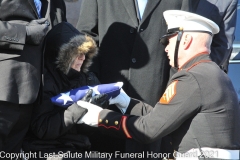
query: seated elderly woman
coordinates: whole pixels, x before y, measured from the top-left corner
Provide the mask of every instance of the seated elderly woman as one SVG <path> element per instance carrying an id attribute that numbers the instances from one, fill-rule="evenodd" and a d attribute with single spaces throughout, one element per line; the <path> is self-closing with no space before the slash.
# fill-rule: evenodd
<path id="1" fill-rule="evenodd" d="M 38 155 L 35 158 L 43 157 L 44 153 L 56 153 L 54 154 L 63 153 L 69 151 L 80 153 L 90 148 L 90 142 L 88 137 L 90 133 L 93 133 L 93 128 L 82 124 L 77 124 L 85 110 L 81 109 L 75 102 L 67 108 L 63 108 L 55 105 L 51 102 L 51 98 L 61 93 L 66 92 L 72 89 L 87 85 L 96 85 L 101 83 L 93 73 L 87 71 L 92 62 L 92 58 L 97 55 L 97 47 L 95 42 L 92 38 L 81 33 L 70 24 L 66 22 L 63 22 L 54 27 L 47 35 L 45 39 L 44 56 L 44 81 L 42 103 L 35 106 L 30 129 L 29 134 L 26 138 L 23 147 L 25 152 L 29 151 L 36 152 L 43 155 Z"/>

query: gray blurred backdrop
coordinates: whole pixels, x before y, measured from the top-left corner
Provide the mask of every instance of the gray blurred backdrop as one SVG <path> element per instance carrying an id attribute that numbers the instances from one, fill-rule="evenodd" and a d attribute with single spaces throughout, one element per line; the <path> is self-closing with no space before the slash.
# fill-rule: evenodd
<path id="1" fill-rule="evenodd" d="M 75 27 L 77 23 L 79 15 L 80 8 L 82 0 L 64 0 L 66 4 L 67 14 L 67 21 L 70 23 Z"/>

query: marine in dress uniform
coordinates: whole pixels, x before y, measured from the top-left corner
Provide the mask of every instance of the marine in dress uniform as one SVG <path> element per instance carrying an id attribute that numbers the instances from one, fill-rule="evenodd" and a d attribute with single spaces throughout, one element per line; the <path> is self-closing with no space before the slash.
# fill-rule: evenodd
<path id="1" fill-rule="evenodd" d="M 237 96 L 230 79 L 209 57 L 211 41 L 213 35 L 219 33 L 219 28 L 213 21 L 198 15 L 187 12 L 175 10 L 164 11 L 164 17 L 168 25 L 168 31 L 166 35 L 161 38 L 160 42 L 166 45 L 166 51 L 170 60 L 170 65 L 178 69 L 178 72 L 173 75 L 170 80 L 164 94 L 153 108 L 150 106 L 140 101 L 128 98 L 126 94 L 115 97 L 120 99 L 118 104 L 115 99 L 116 105 L 120 108 L 125 109 L 124 115 L 105 109 L 101 110 L 97 115 L 95 112 L 95 118 L 98 114 L 98 126 L 103 132 L 124 138 L 132 138 L 142 143 L 149 143 L 159 139 L 164 136 L 170 134 L 173 140 L 173 146 L 175 150 L 175 155 L 177 160 L 186 159 L 196 160 L 201 158 L 208 159 L 239 159 L 240 139 L 240 135 L 237 130 L 240 128 L 240 110 Z M 85 102 L 79 102 L 78 104 L 88 109 L 90 105 Z M 137 111 L 139 113 L 147 112 L 146 116 L 135 116 Z M 92 122 L 84 122 L 87 124 L 95 124 Z"/>

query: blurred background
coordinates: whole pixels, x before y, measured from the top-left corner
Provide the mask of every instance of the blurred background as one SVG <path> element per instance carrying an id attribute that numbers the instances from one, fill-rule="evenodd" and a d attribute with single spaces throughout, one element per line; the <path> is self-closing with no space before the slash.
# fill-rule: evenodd
<path id="1" fill-rule="evenodd" d="M 72 24 L 74 26 L 76 26 L 78 20 L 80 8 L 82 0 L 64 0 L 66 4 L 67 14 L 67 18 L 68 22 Z"/>
<path id="2" fill-rule="evenodd" d="M 235 33 L 235 40 L 233 44 L 233 48 L 229 64 L 229 69 L 228 74 L 230 78 L 231 79 L 238 96 L 239 102 L 239 106 L 240 104 L 240 70 L 240 0 L 238 0 L 237 15 L 237 21 Z"/>

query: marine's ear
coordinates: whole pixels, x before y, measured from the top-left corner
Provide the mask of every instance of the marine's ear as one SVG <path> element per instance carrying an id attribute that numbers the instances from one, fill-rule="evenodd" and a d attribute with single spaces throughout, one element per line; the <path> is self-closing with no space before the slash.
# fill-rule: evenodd
<path id="1" fill-rule="evenodd" d="M 183 42 L 183 49 L 186 50 L 190 47 L 191 44 L 193 39 L 192 35 L 188 34 L 184 34 L 182 38 Z"/>

